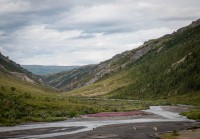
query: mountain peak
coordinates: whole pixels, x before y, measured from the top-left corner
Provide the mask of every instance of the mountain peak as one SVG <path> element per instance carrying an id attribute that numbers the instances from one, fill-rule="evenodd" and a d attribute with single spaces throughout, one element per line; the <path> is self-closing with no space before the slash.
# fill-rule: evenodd
<path id="1" fill-rule="evenodd" d="M 196 26 L 200 25 L 200 19 L 198 19 L 194 21 L 193 20 L 191 26 Z"/>
<path id="2" fill-rule="evenodd" d="M 186 30 L 190 28 L 193 28 L 200 25 L 200 19 L 196 19 L 198 20 L 192 21 L 192 23 L 190 25 L 183 27 L 177 30 L 178 33 L 181 33 Z"/>

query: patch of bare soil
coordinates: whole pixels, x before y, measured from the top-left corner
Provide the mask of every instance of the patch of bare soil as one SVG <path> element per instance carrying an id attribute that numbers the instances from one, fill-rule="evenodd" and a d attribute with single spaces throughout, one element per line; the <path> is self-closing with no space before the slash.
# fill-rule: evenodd
<path id="1" fill-rule="evenodd" d="M 72 119 L 72 121 L 83 121 L 87 120 L 91 121 L 102 120 L 119 120 L 136 119 L 143 119 L 147 118 L 154 119 L 165 119 L 162 116 L 151 113 L 146 112 L 142 111 L 132 111 L 128 112 L 105 112 L 94 114 L 79 115 L 81 116 L 79 117 L 75 117 L 77 118 Z"/>
<path id="2" fill-rule="evenodd" d="M 82 117 L 108 117 L 123 116 L 129 116 L 142 115 L 145 113 L 141 111 L 129 111 L 127 112 L 102 112 L 94 114 L 90 114 L 82 115 Z"/>

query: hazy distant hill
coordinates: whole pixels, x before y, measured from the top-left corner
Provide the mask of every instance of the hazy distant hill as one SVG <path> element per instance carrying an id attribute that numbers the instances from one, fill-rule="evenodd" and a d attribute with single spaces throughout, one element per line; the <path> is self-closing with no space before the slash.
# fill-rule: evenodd
<path id="1" fill-rule="evenodd" d="M 51 66 L 35 65 L 22 65 L 22 67 L 33 73 L 37 75 L 41 75 L 52 74 L 58 73 L 64 71 L 68 71 L 72 69 L 79 67 L 77 66 Z"/>

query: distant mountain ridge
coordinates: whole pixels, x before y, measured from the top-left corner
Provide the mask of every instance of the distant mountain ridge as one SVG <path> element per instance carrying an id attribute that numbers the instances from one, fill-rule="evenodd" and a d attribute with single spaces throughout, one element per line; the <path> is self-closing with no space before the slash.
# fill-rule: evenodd
<path id="1" fill-rule="evenodd" d="M 22 67 L 33 73 L 37 75 L 43 75 L 52 74 L 59 73 L 59 72 L 71 70 L 75 68 L 77 68 L 80 66 L 53 66 L 37 65 L 21 65 Z"/>

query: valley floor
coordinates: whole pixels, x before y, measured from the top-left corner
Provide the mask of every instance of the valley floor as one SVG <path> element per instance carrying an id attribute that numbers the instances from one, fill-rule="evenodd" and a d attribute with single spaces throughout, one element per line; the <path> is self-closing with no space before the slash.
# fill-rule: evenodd
<path id="1" fill-rule="evenodd" d="M 71 119 L 64 121 L 60 122 L 44 123 L 34 123 L 19 125 L 11 127 L 0 127 L 0 138 L 19 138 L 17 139 L 26 138 L 56 138 L 54 139 L 61 138 L 79 139 L 98 138 L 109 138 L 120 139 L 127 138 L 125 139 L 132 138 L 137 138 L 148 139 L 155 138 L 155 134 L 171 131 L 177 130 L 181 130 L 192 127 L 198 125 L 198 123 L 192 120 L 189 120 L 184 117 L 179 115 L 178 113 L 186 110 L 189 108 L 186 106 L 152 106 L 147 110 L 141 111 L 142 115 L 136 115 L 125 117 L 127 116 L 109 117 L 87 117 L 82 118 L 82 117 Z"/>
<path id="2" fill-rule="evenodd" d="M 181 121 L 183 122 L 157 122 L 141 123 L 125 124 L 111 125 L 100 127 L 97 128 L 91 131 L 84 132 L 75 134 L 61 136 L 57 137 L 52 137 L 48 139 L 109 139 L 153 139 L 158 138 L 159 133 L 163 133 L 171 131 L 179 130 L 183 130 L 197 125 L 197 123 L 191 122 L 185 122 Z M 158 129 L 157 131 L 153 130 L 153 127 L 156 127 Z M 135 130 L 134 131 L 134 126 L 137 129 Z M 200 133 L 198 133 L 198 136 L 200 136 Z M 189 139 L 193 139 L 195 138 L 191 138 Z"/>

